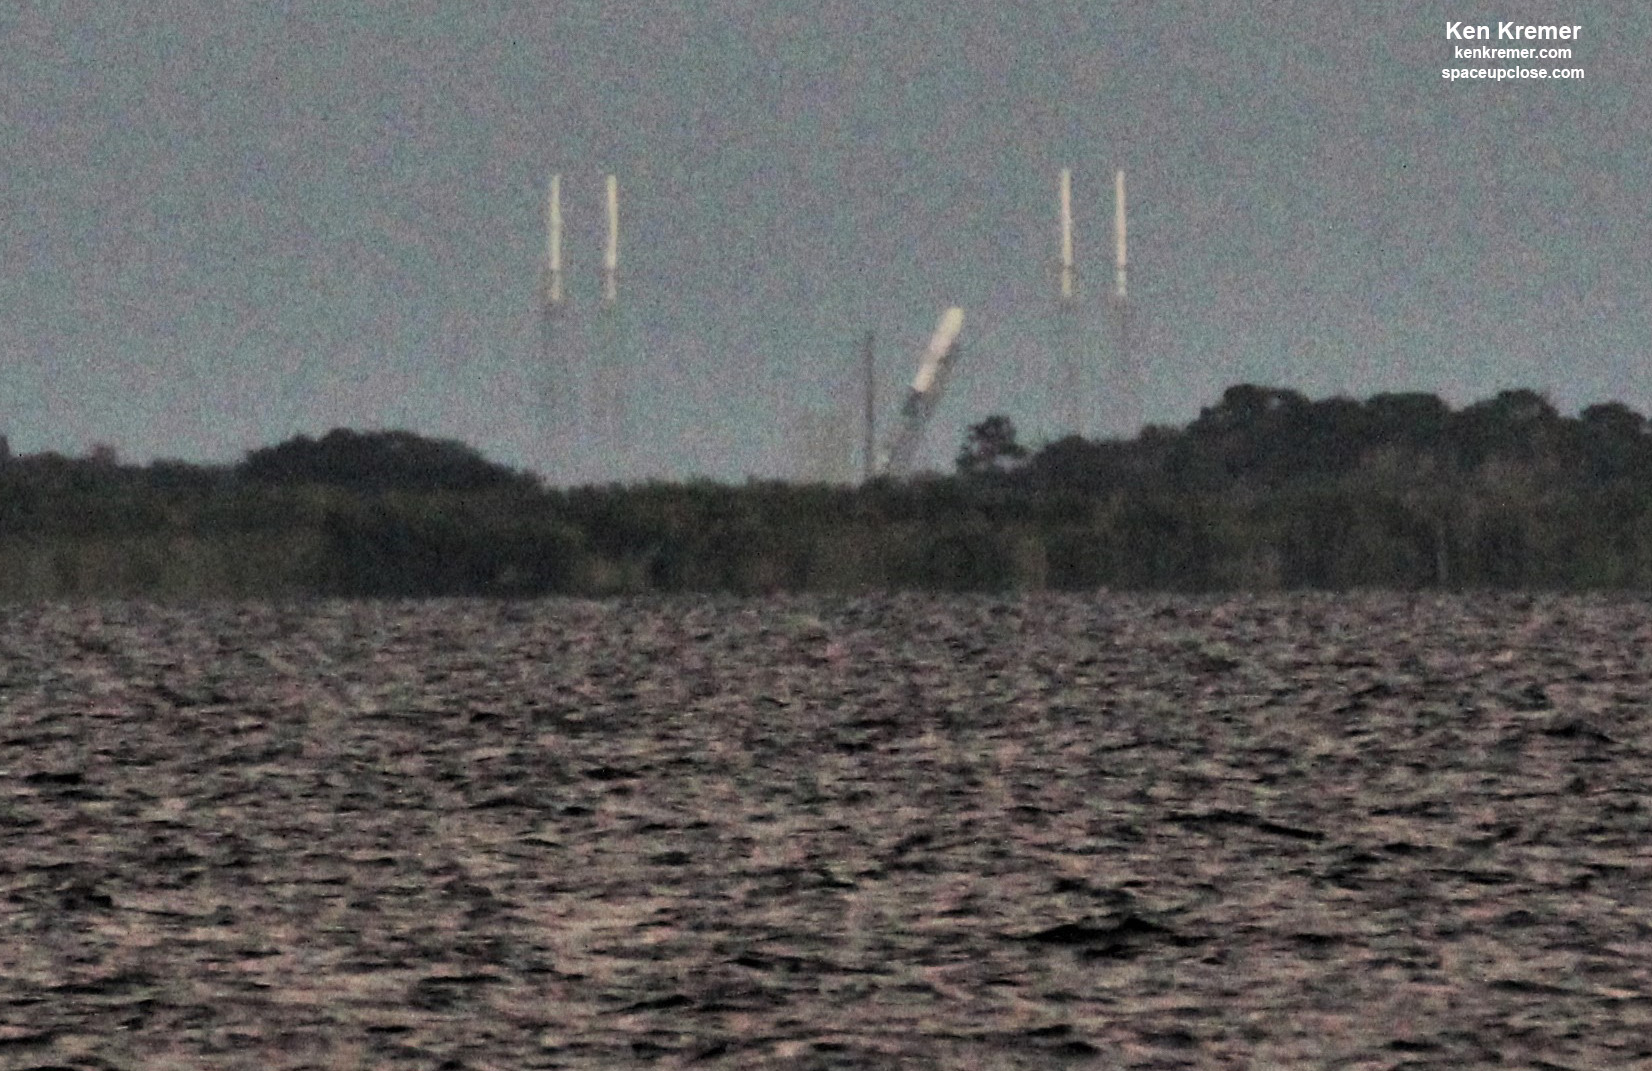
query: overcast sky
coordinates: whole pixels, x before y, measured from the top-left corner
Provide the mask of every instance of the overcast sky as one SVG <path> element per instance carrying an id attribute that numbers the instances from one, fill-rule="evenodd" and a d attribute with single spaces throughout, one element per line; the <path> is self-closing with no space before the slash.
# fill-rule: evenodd
<path id="1" fill-rule="evenodd" d="M 454 437 L 559 483 L 614 478 L 787 476 L 859 441 L 857 338 L 875 331 L 886 426 L 943 307 L 965 306 L 964 352 L 923 459 L 947 468 L 966 427 L 995 411 L 1010 414 L 1032 442 L 1059 432 L 1058 340 L 1087 361 L 1082 422 L 1093 433 L 1119 417 L 1109 398 L 1112 171 L 1128 172 L 1133 344 L 1145 367 L 1144 418 L 1180 425 L 1236 381 L 1291 387 L 1312 396 L 1426 389 L 1459 405 L 1519 385 L 1547 391 L 1564 412 L 1607 398 L 1652 411 L 1652 5 L 1636 0 L 1472 4 L 1423 0 L 1073 0 L 767 0 L 300 0 L 225 4 L 220 0 L 14 0 L 0 9 L 0 429 L 16 451 L 81 453 L 108 442 L 126 459 L 237 460 L 247 449 L 344 425 Z M 1583 81 L 1445 82 L 1442 67 L 1499 65 L 1453 60 L 1447 22 L 1581 25 L 1572 60 L 1514 64 L 1583 67 Z M 569 308 L 547 353 L 538 320 L 545 182 L 562 173 Z M 1058 168 L 1072 167 L 1082 307 L 1063 328 L 1054 312 Z M 620 176 L 621 303 L 611 320 L 598 315 L 605 173 Z"/>

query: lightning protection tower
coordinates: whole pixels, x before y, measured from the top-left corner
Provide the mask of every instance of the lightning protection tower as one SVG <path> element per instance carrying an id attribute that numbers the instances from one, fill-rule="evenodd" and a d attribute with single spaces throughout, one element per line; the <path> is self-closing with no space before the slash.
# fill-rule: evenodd
<path id="1" fill-rule="evenodd" d="M 1058 193 L 1059 245 L 1058 288 L 1055 313 L 1056 374 L 1054 378 L 1060 397 L 1055 414 L 1062 433 L 1079 434 L 1083 401 L 1080 344 L 1081 337 L 1075 266 L 1072 209 L 1072 178 L 1070 169 L 1064 168 L 1059 171 Z"/>
<path id="2" fill-rule="evenodd" d="M 1117 393 L 1120 401 L 1119 428 L 1115 429 L 1119 434 L 1132 435 L 1139 431 L 1142 421 L 1143 372 L 1135 349 L 1132 326 L 1132 306 L 1128 293 L 1128 238 L 1125 172 L 1120 168 L 1115 175 L 1115 285 L 1111 300 L 1117 367 Z"/>
<path id="3" fill-rule="evenodd" d="M 558 315 L 563 311 L 564 299 L 561 252 L 562 224 L 560 194 L 560 174 L 551 174 L 549 184 L 546 215 L 547 232 L 546 264 L 543 291 L 544 312 L 548 315 Z"/>
<path id="4" fill-rule="evenodd" d="M 617 302 L 617 285 L 619 234 L 618 195 L 617 176 L 609 173 L 606 177 L 606 197 L 608 232 L 603 264 L 603 307 L 611 310 Z"/>

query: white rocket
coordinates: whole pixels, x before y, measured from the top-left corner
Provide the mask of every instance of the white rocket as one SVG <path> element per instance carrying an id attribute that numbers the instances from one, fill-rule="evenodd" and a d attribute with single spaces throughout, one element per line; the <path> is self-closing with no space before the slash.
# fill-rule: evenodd
<path id="1" fill-rule="evenodd" d="M 958 307 L 950 307 L 944 311 L 935 331 L 923 355 L 912 385 L 912 395 L 926 395 L 939 388 L 937 381 L 943 364 L 952 354 L 963 323 L 963 310 Z"/>
<path id="2" fill-rule="evenodd" d="M 961 307 L 950 307 L 944 311 L 920 361 L 919 367 L 903 406 L 894 436 L 878 467 L 881 474 L 903 475 L 910 469 L 928 422 L 939 402 L 952 368 L 965 313 Z"/>

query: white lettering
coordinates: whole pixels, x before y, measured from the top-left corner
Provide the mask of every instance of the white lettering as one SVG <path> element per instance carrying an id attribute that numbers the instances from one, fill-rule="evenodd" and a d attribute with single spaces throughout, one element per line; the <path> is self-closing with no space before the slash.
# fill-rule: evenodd
<path id="1" fill-rule="evenodd" d="M 1450 40 L 1489 39 L 1489 27 L 1483 25 L 1465 27 L 1462 22 L 1447 22 L 1446 27 L 1446 36 Z"/>
<path id="2" fill-rule="evenodd" d="M 1498 39 L 1505 40 L 1515 39 L 1562 40 L 1577 39 L 1581 29 L 1580 25 L 1557 26 L 1553 25 L 1518 25 L 1512 22 L 1499 22 L 1498 27 Z"/>

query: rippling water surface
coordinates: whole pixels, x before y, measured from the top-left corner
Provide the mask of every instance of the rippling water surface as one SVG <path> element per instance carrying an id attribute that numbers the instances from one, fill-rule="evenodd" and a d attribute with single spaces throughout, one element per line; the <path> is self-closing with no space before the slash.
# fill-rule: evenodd
<path id="1" fill-rule="evenodd" d="M 1100 595 L 1017 599 L 902 597 L 768 601 L 315 604 L 184 608 L 113 604 L 0 609 L 0 1068 L 1125 1068 L 1628 1068 L 1652 1059 L 1651 609 L 1637 600 L 1514 596 L 1189 598 Z"/>

